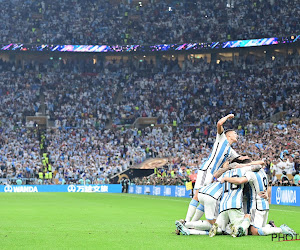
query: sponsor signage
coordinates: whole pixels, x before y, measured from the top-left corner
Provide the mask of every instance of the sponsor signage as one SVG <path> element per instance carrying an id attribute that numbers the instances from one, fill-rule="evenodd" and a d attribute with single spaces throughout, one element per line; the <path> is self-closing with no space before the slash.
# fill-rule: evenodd
<path id="1" fill-rule="evenodd" d="M 49 192 L 69 192 L 73 193 L 77 192 L 100 193 L 122 193 L 122 184 L 108 184 L 106 185 L 0 185 L 0 192 L 11 193 L 26 193 Z M 162 186 L 140 185 L 129 185 L 129 193 L 134 194 L 138 194 L 160 196 L 179 197 L 190 198 L 191 190 L 187 191 L 185 186 Z M 273 186 L 272 189 L 271 200 L 271 204 L 280 205 L 300 206 L 300 187 Z"/>
<path id="2" fill-rule="evenodd" d="M 273 186 L 272 189 L 271 200 L 271 204 L 280 205 L 300 206 L 300 187 L 286 186 Z"/>
<path id="3" fill-rule="evenodd" d="M 80 192 L 101 193 L 120 193 L 122 192 L 122 188 L 121 184 L 108 184 L 106 185 L 0 185 L 0 192 L 13 193 L 44 192 Z"/>
<path id="4" fill-rule="evenodd" d="M 134 194 L 141 194 L 148 195 L 161 196 L 180 197 L 190 198 L 190 191 L 187 191 L 185 186 L 160 186 L 142 185 L 133 185 L 129 186 L 129 193 Z"/>

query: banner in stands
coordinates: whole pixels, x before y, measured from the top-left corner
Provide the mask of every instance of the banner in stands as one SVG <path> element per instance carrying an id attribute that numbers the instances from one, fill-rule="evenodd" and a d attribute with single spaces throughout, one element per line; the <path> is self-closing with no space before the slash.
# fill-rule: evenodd
<path id="1" fill-rule="evenodd" d="M 131 185 L 128 192 L 132 194 L 142 194 L 147 195 L 164 196 L 177 197 L 181 197 L 190 198 L 190 195 L 191 191 L 187 191 L 185 186 L 159 186 L 141 185 Z"/>
<path id="2" fill-rule="evenodd" d="M 49 51 L 68 52 L 80 52 L 105 53 L 140 52 L 147 52 L 170 51 L 204 50 L 227 48 L 234 48 L 253 47 L 273 45 L 291 43 L 299 42 L 300 38 L 300 35 L 292 36 L 286 37 L 276 38 L 278 37 L 265 38 L 246 40 L 240 40 L 221 42 L 199 43 L 170 44 L 142 45 L 117 45 L 113 46 L 103 45 L 62 45 L 44 44 L 40 45 L 24 44 L 17 44 L 13 43 L 7 44 L 0 44 L 0 50 L 9 51 L 44 51 L 49 53 Z"/>
<path id="3" fill-rule="evenodd" d="M 85 192 L 106 193 L 120 193 L 122 192 L 122 188 L 121 184 L 108 184 L 106 185 L 0 185 L 0 192 L 5 192 L 9 193 L 16 192 L 49 192 Z"/>
<path id="4" fill-rule="evenodd" d="M 300 206 L 300 187 L 286 186 L 273 186 L 272 189 L 271 200 L 271 204 L 280 205 Z"/>

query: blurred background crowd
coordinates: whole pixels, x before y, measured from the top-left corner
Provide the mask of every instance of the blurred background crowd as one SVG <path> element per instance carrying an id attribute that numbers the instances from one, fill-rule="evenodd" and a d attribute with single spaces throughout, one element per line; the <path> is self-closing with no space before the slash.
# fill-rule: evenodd
<path id="1" fill-rule="evenodd" d="M 84 1 L 76 0 L 69 1 L 63 0 L 45 0 L 41 1 L 29 0 L 0 0 L 1 5 L 0 16 L 0 43 L 61 44 L 111 44 L 109 45 L 182 43 L 201 42 L 212 42 L 254 38 L 275 37 L 282 37 L 299 34 L 300 30 L 299 0 L 227 0 L 223 1 L 213 0 L 204 0 L 200 1 L 188 0 L 181 1 L 167 0 L 134 1 L 130 0 L 88 0 Z"/>
<path id="2" fill-rule="evenodd" d="M 190 180 L 208 156 L 216 135 L 216 123 L 224 114 L 235 113 L 235 119 L 225 124 L 227 128 L 234 128 L 239 135 L 239 141 L 234 147 L 238 153 L 249 155 L 252 160 L 263 159 L 272 185 L 299 185 L 299 99 L 300 50 L 294 49 L 286 55 L 270 55 L 265 51 L 264 57 L 258 57 L 251 53 L 235 56 L 230 60 L 213 60 L 206 56 L 196 57 L 186 56 L 180 60 L 174 56 L 139 59 L 133 57 L 105 60 L 85 60 L 79 57 L 53 59 L 41 62 L 37 60 L 5 60 L 0 57 L 0 182 L 5 183 L 18 183 L 53 184 L 85 183 L 90 184 L 109 183 L 109 178 L 135 165 L 142 164 L 147 158 L 168 158 L 168 163 L 148 177 L 134 179 L 131 183 L 158 185 L 181 185 Z M 300 1 L 273 0 L 183 1 L 107 1 L 92 0 L 84 1 L 68 1 L 0 0 L 0 43 L 58 44 L 152 44 L 221 41 L 268 37 L 282 37 L 300 33 Z M 157 125 L 138 129 L 131 125 L 140 117 L 157 117 Z M 26 117 L 42 114 L 48 117 L 48 127 L 42 128 L 36 124 L 26 121 Z"/>

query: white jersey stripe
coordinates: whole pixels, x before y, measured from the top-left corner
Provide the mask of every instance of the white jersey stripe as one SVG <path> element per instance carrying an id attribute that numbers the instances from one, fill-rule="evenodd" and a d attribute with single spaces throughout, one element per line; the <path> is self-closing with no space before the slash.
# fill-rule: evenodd
<path id="1" fill-rule="evenodd" d="M 221 185 L 223 185 L 223 189 L 222 196 L 220 204 L 220 212 L 230 209 L 238 209 L 242 208 L 243 194 L 243 190 L 244 184 L 238 185 L 232 184 L 228 182 L 225 182 Z M 223 174 L 222 177 L 242 177 L 245 173 L 245 172 L 249 170 L 241 168 L 239 169 L 233 169 Z"/>
<path id="2" fill-rule="evenodd" d="M 213 175 L 222 165 L 227 159 L 231 160 L 239 156 L 231 147 L 224 132 L 221 135 L 217 134 L 215 143 L 214 143 L 212 151 L 209 157 L 202 165 L 199 170 L 197 175 L 197 179 L 195 185 L 195 189 L 199 189 L 200 187 L 205 186 L 213 182 Z"/>
<path id="3" fill-rule="evenodd" d="M 257 172 L 249 172 L 245 174 L 245 175 L 249 182 L 250 194 L 251 194 L 250 198 L 251 202 L 251 209 L 256 209 L 261 211 L 268 210 L 269 210 L 269 205 L 268 201 L 260 197 L 259 194 L 262 191 L 266 191 L 267 189 L 268 182 L 267 181 L 267 176 L 264 170 L 262 169 L 261 169 Z"/>

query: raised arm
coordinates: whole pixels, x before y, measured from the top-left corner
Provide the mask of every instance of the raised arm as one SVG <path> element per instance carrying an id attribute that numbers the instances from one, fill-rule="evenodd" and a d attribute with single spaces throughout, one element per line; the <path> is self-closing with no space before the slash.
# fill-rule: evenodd
<path id="1" fill-rule="evenodd" d="M 224 183 L 226 181 L 230 183 L 238 185 L 248 182 L 248 179 L 245 177 L 225 177 L 221 179 L 221 183 Z"/>
<path id="2" fill-rule="evenodd" d="M 231 169 L 229 166 L 229 162 L 227 160 L 218 171 L 214 173 L 214 177 L 217 178 L 219 178 L 222 174 Z"/>
<path id="3" fill-rule="evenodd" d="M 228 119 L 230 119 L 234 118 L 234 114 L 228 114 L 228 115 L 220 119 L 217 124 L 217 130 L 218 134 L 222 134 L 224 130 L 223 125 Z"/>

